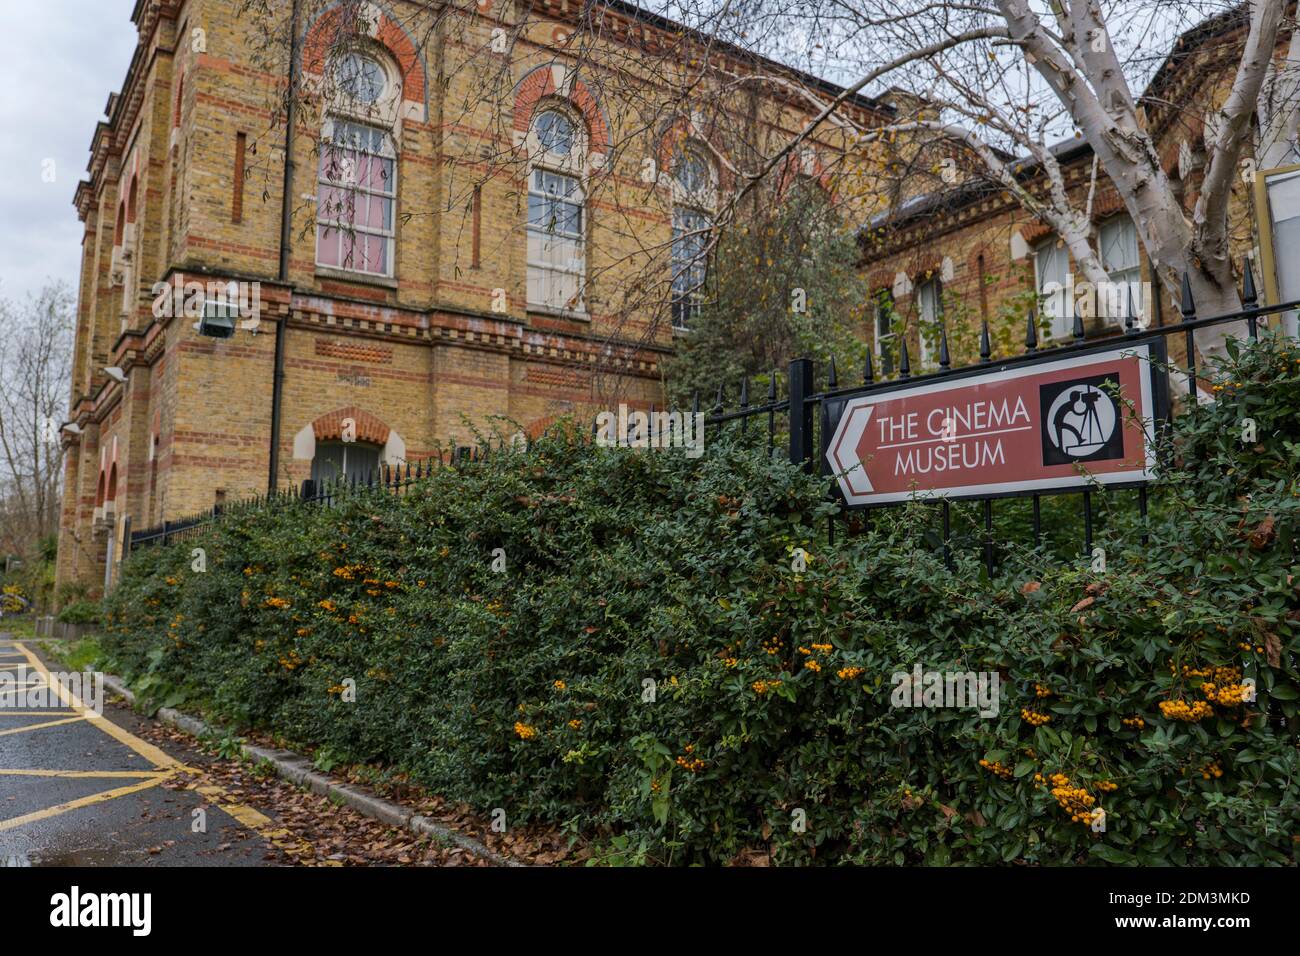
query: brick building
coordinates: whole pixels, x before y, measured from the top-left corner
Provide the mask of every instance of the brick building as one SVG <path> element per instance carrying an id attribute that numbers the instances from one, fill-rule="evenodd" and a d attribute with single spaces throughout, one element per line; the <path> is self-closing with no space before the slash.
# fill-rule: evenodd
<path id="1" fill-rule="evenodd" d="M 692 242 L 744 165 L 802 127 L 810 103 L 757 84 L 711 96 L 709 81 L 677 82 L 700 64 L 725 67 L 728 75 L 782 68 L 715 44 L 701 53 L 679 27 L 616 1 L 603 7 L 598 42 L 575 43 L 574 22 L 591 12 L 565 0 L 481 0 L 465 9 L 408 0 L 296 0 L 297 30 L 289 29 L 290 2 L 273 6 L 282 20 L 260 24 L 234 0 L 137 0 L 132 16 L 140 37 L 121 92 L 110 96 L 75 203 L 85 227 L 58 568 L 58 584 L 99 590 L 108 554 L 118 555 L 126 518 L 138 529 L 274 488 L 420 458 L 439 448 L 476 444 L 475 431 L 538 429 L 562 414 L 586 414 L 615 400 L 646 406 L 660 394 L 659 363 L 692 310 Z M 845 151 L 830 129 L 800 150 L 790 170 L 831 186 L 831 168 Z M 862 126 L 889 114 L 884 104 L 857 97 L 848 106 Z M 305 95 L 285 97 L 290 81 Z"/>
<path id="2" fill-rule="evenodd" d="M 1023 352 L 1028 313 L 1036 314 L 1040 345 L 1070 341 L 1075 311 L 1081 312 L 1088 336 L 1120 333 L 1127 314 L 1130 287 L 1138 323 L 1158 324 L 1179 322 L 1178 302 L 1153 280 L 1151 265 L 1121 198 L 1101 168 L 1094 173 L 1094 154 L 1085 139 L 1059 143 L 1052 151 L 1075 207 L 1089 210 L 1093 244 L 1113 285 L 1101 294 L 1051 295 L 1052 285 L 1084 289 L 1073 258 L 1054 231 L 1027 212 L 1003 187 L 973 174 L 954 184 L 905 194 L 870 219 L 862 231 L 863 264 L 874 303 L 868 330 L 878 374 L 897 374 L 900 341 L 906 339 L 912 372 L 933 371 L 937 364 L 939 327 L 946 328 L 954 365 L 970 363 L 978 357 L 980 323 L 989 321 L 995 355 Z M 1179 37 L 1142 94 L 1141 106 L 1164 167 L 1190 217 L 1206 165 L 1205 119 L 1224 101 L 1240 58 L 1246 25 L 1242 9 L 1211 18 Z M 1300 297 L 1294 294 L 1277 298 L 1277 268 L 1288 258 L 1273 247 L 1274 224 L 1270 216 L 1266 174 L 1252 187 L 1248 182 L 1254 159 L 1246 157 L 1229 206 L 1230 242 L 1237 269 L 1248 256 L 1263 299 L 1277 303 Z M 931 143 L 931 164 L 955 157 L 968 172 L 980 164 L 956 145 Z M 1025 159 L 1018 164 L 1018 176 L 1041 194 L 1047 187 L 1038 164 Z M 1171 359 L 1185 362 L 1184 343 L 1170 340 Z M 1285 56 L 1288 35 L 1278 45 L 1277 56 Z"/>

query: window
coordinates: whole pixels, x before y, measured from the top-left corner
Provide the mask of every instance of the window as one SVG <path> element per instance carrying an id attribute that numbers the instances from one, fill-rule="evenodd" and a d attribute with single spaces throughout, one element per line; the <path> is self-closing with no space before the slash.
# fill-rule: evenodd
<path id="1" fill-rule="evenodd" d="M 317 442 L 312 463 L 311 477 L 314 482 L 323 482 L 341 479 L 366 482 L 370 476 L 378 474 L 380 451 L 378 446 L 357 442 Z"/>
<path id="2" fill-rule="evenodd" d="M 873 297 L 874 352 L 876 357 L 879 374 L 882 378 L 891 374 L 895 371 L 898 360 L 898 332 L 895 326 L 896 311 L 892 293 L 889 289 L 879 289 Z"/>
<path id="3" fill-rule="evenodd" d="M 1136 319 L 1140 322 L 1142 305 L 1140 257 L 1136 230 L 1130 217 L 1120 214 L 1105 221 L 1099 229 L 1099 256 L 1110 281 L 1110 287 L 1098 296 L 1098 314 L 1112 322 L 1122 325 L 1128 315 L 1130 294 Z"/>
<path id="4" fill-rule="evenodd" d="M 527 299 L 529 304 L 558 311 L 583 312 L 583 294 L 585 282 L 585 196 L 581 180 L 576 174 L 581 163 L 578 130 L 572 120 L 558 110 L 545 110 L 534 120 L 533 131 L 539 154 L 539 164 L 532 169 L 529 182 L 527 237 Z M 546 169 L 541 162 L 555 167 Z"/>
<path id="5" fill-rule="evenodd" d="M 396 156 L 390 137 L 384 130 L 371 126 L 335 119 L 322 146 L 318 184 L 317 229 L 317 261 L 319 265 L 391 277 L 393 260 Z"/>
<path id="6" fill-rule="evenodd" d="M 923 368 L 931 368 L 936 364 L 939 327 L 942 316 L 940 281 L 936 278 L 919 283 L 916 287 L 916 301 L 918 316 L 918 331 L 920 363 Z"/>
<path id="7" fill-rule="evenodd" d="M 702 305 L 704 285 L 707 275 L 707 254 L 713 222 L 710 210 L 714 208 L 716 192 L 712 165 L 697 148 L 688 145 L 676 151 L 673 158 L 672 181 L 671 304 L 672 324 L 675 329 L 686 330 Z"/>
<path id="8" fill-rule="evenodd" d="M 378 102 L 383 94 L 387 85 L 387 80 L 385 72 L 379 63 L 369 57 L 354 52 L 341 57 L 335 75 L 339 93 L 354 105 L 364 107 L 372 106 Z"/>
<path id="9" fill-rule="evenodd" d="M 674 207 L 673 215 L 671 257 L 672 261 L 672 324 L 675 329 L 688 330 L 692 318 L 699 311 L 707 272 L 706 250 L 712 223 L 709 216 L 701 211 L 685 207 Z"/>
<path id="10" fill-rule="evenodd" d="M 1067 286 L 1069 261 L 1068 250 L 1054 238 L 1041 242 L 1036 248 L 1034 259 L 1037 291 L 1040 302 L 1040 314 L 1049 318 L 1051 323 L 1049 334 L 1052 338 L 1067 337 L 1072 333 L 1073 318 Z"/>
<path id="11" fill-rule="evenodd" d="M 575 129 L 571 120 L 558 110 L 547 110 L 540 115 L 535 124 L 538 141 L 546 152 L 559 156 L 568 156 L 575 146 Z"/>

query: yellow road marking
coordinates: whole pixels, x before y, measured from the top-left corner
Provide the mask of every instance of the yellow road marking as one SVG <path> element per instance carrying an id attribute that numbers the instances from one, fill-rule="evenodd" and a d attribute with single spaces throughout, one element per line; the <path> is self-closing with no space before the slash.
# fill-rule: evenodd
<path id="1" fill-rule="evenodd" d="M 55 688 L 60 700 L 86 716 L 96 727 L 148 760 L 160 770 L 181 769 L 188 769 L 156 746 L 138 737 L 99 715 L 87 710 L 82 702 L 65 687 L 56 683 Z M 35 654 L 22 644 L 17 646 L 36 669 L 49 679 L 49 671 Z"/>
<path id="2" fill-rule="evenodd" d="M 23 726 L 0 731 L 0 737 L 8 735 L 16 734 L 38 729 L 56 726 L 81 721 L 86 718 L 82 715 L 76 715 L 62 719 Z"/>
<path id="3" fill-rule="evenodd" d="M 275 821 L 253 808 L 230 800 L 228 795 L 222 787 L 211 783 L 203 784 L 194 782 L 187 787 L 208 798 L 215 805 L 245 827 L 252 830 L 286 853 L 296 856 L 314 854 L 314 848 L 307 842 L 289 832 L 286 828 L 276 825 Z M 342 866 L 342 861 L 318 860 L 321 866 Z"/>
<path id="4" fill-rule="evenodd" d="M 76 809 L 124 796 L 157 786 L 170 777 L 171 773 L 157 774 L 153 778 L 112 790 L 95 794 L 0 822 L 0 832 L 52 817 Z"/>
<path id="5" fill-rule="evenodd" d="M 0 776 L 14 775 L 19 776 L 29 776 L 75 778 L 116 778 L 139 779 L 170 776 L 168 773 L 161 773 L 154 771 L 94 771 L 32 769 L 24 768 L 22 769 L 0 769 Z"/>
<path id="6" fill-rule="evenodd" d="M 9 716 L 71 716 L 63 712 L 69 708 L 61 708 L 45 710 L 12 710 L 0 707 L 0 717 Z"/>
<path id="7" fill-rule="evenodd" d="M 21 643 L 15 642 L 14 646 L 53 686 L 60 700 L 77 712 L 75 716 L 62 720 L 4 731 L 0 735 L 84 719 L 155 765 L 158 770 L 140 782 L 0 822 L 0 831 L 51 817 L 78 808 L 128 795 L 157 785 L 180 772 L 202 776 L 202 771 L 180 763 L 160 749 L 118 726 L 110 720 L 87 709 L 77 696 L 57 682 L 51 681 L 49 671 L 35 654 Z M 224 789 L 213 784 L 190 783 L 189 788 L 208 798 L 220 809 L 241 825 L 257 833 L 278 848 L 291 855 L 314 855 L 314 848 L 256 809 L 231 800 Z M 51 771 L 44 770 L 16 771 L 0 770 L 0 774 L 83 777 L 100 776 L 125 776 L 131 772 Z M 319 860 L 322 866 L 343 866 L 341 861 Z"/>

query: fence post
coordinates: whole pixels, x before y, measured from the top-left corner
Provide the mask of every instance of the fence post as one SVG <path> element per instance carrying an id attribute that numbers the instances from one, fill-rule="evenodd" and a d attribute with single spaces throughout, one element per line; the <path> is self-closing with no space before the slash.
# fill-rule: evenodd
<path id="1" fill-rule="evenodd" d="M 162 545 L 166 546 L 168 543 L 170 531 L 170 526 L 171 522 L 165 519 L 163 523 L 162 540 Z"/>
<path id="2" fill-rule="evenodd" d="M 813 418 L 811 405 L 807 400 L 813 389 L 813 363 L 809 358 L 794 359 L 790 364 L 788 377 L 789 407 L 789 459 L 792 464 L 802 464 L 805 470 L 811 472 L 813 468 Z"/>
<path id="3" fill-rule="evenodd" d="M 124 562 L 129 558 L 131 551 L 131 517 L 129 514 L 124 517 L 123 526 L 122 556 L 121 561 Z"/>
<path id="4" fill-rule="evenodd" d="M 311 501 L 315 496 L 315 481 L 312 479 L 306 479 L 302 482 L 301 489 L 301 497 L 303 501 Z"/>

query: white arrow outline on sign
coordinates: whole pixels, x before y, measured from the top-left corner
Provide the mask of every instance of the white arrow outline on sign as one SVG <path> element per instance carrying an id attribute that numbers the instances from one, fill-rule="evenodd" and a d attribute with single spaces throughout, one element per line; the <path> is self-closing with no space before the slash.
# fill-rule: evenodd
<path id="1" fill-rule="evenodd" d="M 836 473 L 845 489 L 853 495 L 870 494 L 874 489 L 866 472 L 866 462 L 858 459 L 857 447 L 870 419 L 874 406 L 859 404 L 851 408 L 841 421 L 833 438 L 830 454 Z M 839 455 L 839 449 L 848 447 L 852 460 L 846 464 Z M 866 488 L 854 487 L 854 479 L 859 477 Z"/>

